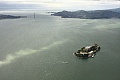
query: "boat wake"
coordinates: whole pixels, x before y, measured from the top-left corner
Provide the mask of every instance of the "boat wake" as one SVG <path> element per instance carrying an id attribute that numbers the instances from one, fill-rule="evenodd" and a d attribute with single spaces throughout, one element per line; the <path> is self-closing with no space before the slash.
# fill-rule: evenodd
<path id="1" fill-rule="evenodd" d="M 51 48 L 53 48 L 66 42 L 66 40 L 61 40 L 63 41 L 58 41 L 54 42 L 51 44 L 47 46 L 43 47 L 40 49 L 39 50 L 31 49 L 20 50 L 12 54 L 8 54 L 5 58 L 4 60 L 0 61 L 0 67 L 4 65 L 6 65 L 12 63 L 12 61 L 13 61 L 18 58 L 24 56 L 31 55 L 29 54 L 34 54 L 38 52 L 41 52 L 47 50 Z"/>

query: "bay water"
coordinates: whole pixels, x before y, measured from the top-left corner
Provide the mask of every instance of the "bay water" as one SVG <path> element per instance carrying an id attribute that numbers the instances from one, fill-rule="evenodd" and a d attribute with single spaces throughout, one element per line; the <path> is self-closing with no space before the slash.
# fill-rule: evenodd
<path id="1" fill-rule="evenodd" d="M 36 14 L 36 18 L 28 14 L 24 14 L 29 16 L 28 18 L 14 19 L 8 19 L 0 20 L 0 80 L 120 80 L 120 27 L 120 19 L 83 19 L 67 18 L 63 18 L 47 15 L 40 14 Z M 101 51 L 97 53 L 95 57 L 93 58 L 85 59 L 81 59 L 74 56 L 73 55 L 74 52 L 83 47 L 95 44 L 96 43 L 101 46 Z"/>

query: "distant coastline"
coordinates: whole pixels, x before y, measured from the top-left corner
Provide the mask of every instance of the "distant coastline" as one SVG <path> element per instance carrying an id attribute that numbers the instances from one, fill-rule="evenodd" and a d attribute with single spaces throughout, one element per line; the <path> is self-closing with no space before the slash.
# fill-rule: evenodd
<path id="1" fill-rule="evenodd" d="M 116 18 L 120 19 L 120 8 L 115 8 L 117 9 L 103 10 L 97 10 L 87 11 L 83 10 L 75 11 L 65 11 L 57 12 L 50 15 L 57 16 L 61 16 L 61 18 L 74 18 L 87 19 L 105 19 Z"/>
<path id="2" fill-rule="evenodd" d="M 18 16 L 8 15 L 0 14 L 0 20 L 3 19 L 16 19 L 23 18 L 27 18 L 27 16 Z"/>

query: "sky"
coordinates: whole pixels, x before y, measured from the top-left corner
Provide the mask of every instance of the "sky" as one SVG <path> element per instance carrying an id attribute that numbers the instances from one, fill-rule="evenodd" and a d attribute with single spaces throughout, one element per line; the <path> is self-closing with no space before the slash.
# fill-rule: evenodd
<path id="1" fill-rule="evenodd" d="M 0 11 L 11 10 L 97 10 L 106 9 L 119 8 L 120 6 L 120 0 L 0 0 Z"/>

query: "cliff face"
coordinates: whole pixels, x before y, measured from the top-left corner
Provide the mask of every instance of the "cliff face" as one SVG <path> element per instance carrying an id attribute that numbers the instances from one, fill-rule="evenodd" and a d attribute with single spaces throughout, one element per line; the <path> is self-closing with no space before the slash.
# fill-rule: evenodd
<path id="1" fill-rule="evenodd" d="M 79 11 L 73 11 L 75 12 L 66 11 L 58 12 L 51 15 L 57 16 L 61 16 L 63 18 L 74 18 L 87 19 L 103 19 L 116 18 L 120 18 L 120 13 L 115 12 L 108 10 L 102 10 L 88 11 L 81 10 Z"/>
<path id="2" fill-rule="evenodd" d="M 0 19 L 11 19 L 22 18 L 26 18 L 28 16 L 16 16 L 8 15 L 4 15 L 0 14 Z"/>

